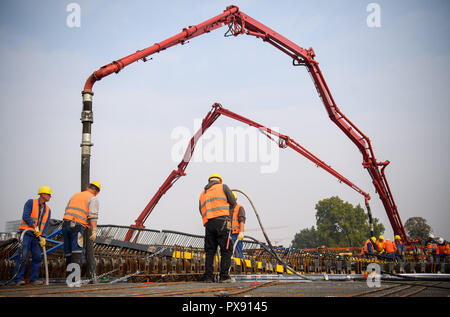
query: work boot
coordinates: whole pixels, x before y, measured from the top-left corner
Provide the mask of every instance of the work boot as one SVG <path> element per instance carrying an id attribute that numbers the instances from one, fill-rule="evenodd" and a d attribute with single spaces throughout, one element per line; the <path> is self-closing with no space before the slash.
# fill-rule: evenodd
<path id="1" fill-rule="evenodd" d="M 25 280 L 24 282 L 23 280 L 18 282 L 14 285 L 19 286 L 24 286 L 25 284 Z"/>
<path id="2" fill-rule="evenodd" d="M 43 281 L 39 280 L 35 280 L 35 281 L 29 283 L 34 286 L 39 286 L 44 284 Z"/>
<path id="3" fill-rule="evenodd" d="M 231 277 L 227 277 L 229 278 L 222 279 L 221 278 L 219 282 L 222 283 L 234 283 L 237 281 L 233 278 Z"/>

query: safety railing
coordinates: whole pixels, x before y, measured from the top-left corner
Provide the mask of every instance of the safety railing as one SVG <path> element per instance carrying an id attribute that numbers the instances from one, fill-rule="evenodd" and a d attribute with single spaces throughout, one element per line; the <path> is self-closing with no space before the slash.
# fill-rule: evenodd
<path id="1" fill-rule="evenodd" d="M 134 243 L 139 244 L 161 246 L 174 246 L 198 248 L 204 248 L 204 236 L 169 230 L 157 230 L 151 229 L 133 228 L 128 226 L 108 225 L 98 225 L 97 237 L 105 239 L 117 240 L 124 241 L 126 235 L 130 229 L 134 230 L 131 241 Z M 243 240 L 243 250 L 258 249 L 261 247 L 257 243 L 247 240 Z"/>

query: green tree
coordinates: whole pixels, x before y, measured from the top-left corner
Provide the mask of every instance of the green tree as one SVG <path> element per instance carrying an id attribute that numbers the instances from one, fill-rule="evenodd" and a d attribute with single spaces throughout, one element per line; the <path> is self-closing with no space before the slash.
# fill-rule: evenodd
<path id="1" fill-rule="evenodd" d="M 295 236 L 293 241 L 292 242 L 292 247 L 302 249 L 315 248 L 320 245 L 322 244 L 319 236 L 314 226 L 313 226 L 309 229 L 307 228 L 302 230 L 298 233 Z"/>
<path id="2" fill-rule="evenodd" d="M 367 215 L 364 210 L 359 204 L 355 208 L 352 204 L 342 201 L 338 196 L 324 199 L 319 201 L 315 206 L 316 212 L 316 225 L 317 229 L 304 229 L 297 233 L 292 243 L 292 247 L 303 248 L 307 244 L 309 248 L 323 245 L 330 247 L 355 247 L 362 246 L 366 240 L 370 237 L 370 229 Z M 377 218 L 373 218 L 374 230 L 374 235 L 377 236 L 384 233 L 385 228 L 378 220 Z M 311 243 L 305 243 L 310 239 Z"/>
<path id="3" fill-rule="evenodd" d="M 428 225 L 426 220 L 424 218 L 420 217 L 413 217 L 408 219 L 405 223 L 404 227 L 409 237 L 414 238 L 420 237 L 421 241 L 424 242 L 427 240 L 432 230 L 431 226 Z"/>

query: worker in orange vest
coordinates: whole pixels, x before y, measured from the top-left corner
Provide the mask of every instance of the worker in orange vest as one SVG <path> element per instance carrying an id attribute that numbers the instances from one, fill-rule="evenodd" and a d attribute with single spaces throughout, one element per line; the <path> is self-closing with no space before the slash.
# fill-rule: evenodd
<path id="1" fill-rule="evenodd" d="M 232 218 L 232 233 L 231 237 L 233 242 L 233 245 L 236 244 L 235 249 L 235 254 L 231 255 L 239 258 L 243 258 L 243 248 L 242 241 L 244 237 L 244 230 L 246 217 L 245 214 L 245 210 L 240 204 L 236 203 L 233 211 Z M 237 196 L 235 192 L 233 194 L 237 202 Z"/>
<path id="2" fill-rule="evenodd" d="M 446 244 L 444 243 L 444 239 L 441 237 L 439 237 L 437 242 L 438 244 L 437 248 L 439 249 L 439 259 L 438 263 L 440 262 L 444 262 L 446 257 Z"/>
<path id="3" fill-rule="evenodd" d="M 384 247 L 386 255 L 386 256 L 389 260 L 394 261 L 395 257 L 396 247 L 394 243 L 395 242 L 390 241 L 390 239 L 386 239 L 386 240 L 384 243 Z"/>
<path id="4" fill-rule="evenodd" d="M 376 238 L 374 237 L 372 237 L 366 241 L 361 253 L 365 258 L 369 258 L 375 255 L 376 247 L 375 248 L 376 242 Z"/>
<path id="5" fill-rule="evenodd" d="M 449 242 L 444 240 L 444 262 L 449 262 L 450 256 L 450 246 Z"/>
<path id="6" fill-rule="evenodd" d="M 52 191 L 48 186 L 41 186 L 38 191 L 39 198 L 35 199 L 30 199 L 25 203 L 21 223 L 19 227 L 19 233 L 21 236 L 24 230 L 31 229 L 23 235 L 22 246 L 21 250 L 19 249 L 17 254 L 18 256 L 14 272 L 16 285 L 20 286 L 25 285 L 24 276 L 27 256 L 30 251 L 31 254 L 30 284 L 37 285 L 43 285 L 42 281 L 38 280 L 39 274 L 39 270 L 41 263 L 41 247 L 45 246 L 46 241 L 45 239 L 48 226 L 51 216 L 51 211 L 47 203 L 51 199 Z"/>
<path id="7" fill-rule="evenodd" d="M 216 173 L 212 173 L 208 179 L 208 183 L 201 192 L 199 199 L 199 209 L 205 229 L 205 264 L 204 281 L 208 283 L 214 282 L 213 267 L 214 257 L 219 246 L 221 256 L 219 282 L 228 283 L 236 281 L 229 276 L 229 270 L 231 262 L 232 244 L 230 237 L 231 233 L 231 213 L 234 209 L 236 202 L 234 195 L 227 185 L 223 183 L 222 177 Z"/>
<path id="8" fill-rule="evenodd" d="M 98 181 L 90 182 L 85 191 L 74 194 L 68 203 L 65 209 L 65 213 L 63 217 L 63 221 L 62 232 L 64 240 L 64 249 L 66 265 L 73 263 L 77 263 L 81 269 L 83 257 L 83 252 L 85 245 L 85 231 L 90 228 L 92 228 L 92 233 L 89 239 L 93 241 L 95 240 L 97 232 L 97 225 L 99 206 L 97 196 L 101 189 L 101 185 Z"/>
<path id="9" fill-rule="evenodd" d="M 426 245 L 426 252 L 428 255 L 431 261 L 435 262 L 439 262 L 439 250 L 438 245 L 435 240 L 433 235 L 430 235 L 430 237 Z"/>

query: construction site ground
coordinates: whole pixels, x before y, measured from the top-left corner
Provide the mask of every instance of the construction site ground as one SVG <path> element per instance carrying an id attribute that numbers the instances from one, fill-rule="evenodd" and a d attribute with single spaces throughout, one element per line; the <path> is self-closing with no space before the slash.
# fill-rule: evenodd
<path id="1" fill-rule="evenodd" d="M 379 286 L 369 287 L 365 279 L 341 281 L 333 280 L 278 280 L 238 280 L 234 283 L 173 282 L 117 283 L 113 284 L 109 283 L 85 284 L 78 287 L 70 287 L 62 281 L 41 286 L 33 286 L 29 284 L 22 286 L 4 286 L 0 288 L 0 297 L 130 297 L 226 297 L 257 298 L 274 297 L 281 298 L 304 297 L 446 297 L 450 297 L 450 281 L 380 281 Z"/>

